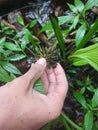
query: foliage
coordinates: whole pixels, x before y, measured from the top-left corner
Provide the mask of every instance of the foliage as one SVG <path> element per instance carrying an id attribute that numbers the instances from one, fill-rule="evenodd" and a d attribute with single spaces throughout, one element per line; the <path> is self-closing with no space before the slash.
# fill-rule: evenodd
<path id="1" fill-rule="evenodd" d="M 69 57 L 70 60 L 74 60 L 73 63 L 74 65 L 79 66 L 87 64 L 89 64 L 98 71 L 98 60 L 97 56 L 98 52 L 98 43 L 96 43 L 96 44 L 88 46 L 88 47 L 81 49 L 80 49 L 76 51 L 71 55 Z"/>
<path id="2" fill-rule="evenodd" d="M 86 130 L 90 129 L 88 130 L 92 130 L 95 124 L 94 123 L 94 115 L 95 117 L 98 109 L 98 99 L 97 101 L 98 97 L 98 88 L 93 90 L 93 95 L 91 99 L 87 100 L 83 95 L 85 94 L 86 90 L 85 88 L 85 90 L 82 94 L 83 87 L 80 91 L 81 92 L 74 92 L 74 96 L 81 105 L 85 111 L 86 113 L 84 119 L 84 129 Z"/>
<path id="3" fill-rule="evenodd" d="M 76 28 L 77 30 L 76 34 L 75 36 L 76 46 L 69 56 L 68 59 L 73 62 L 73 65 L 78 66 L 82 66 L 88 64 L 92 66 L 92 67 L 98 71 L 98 56 L 97 58 L 98 52 L 98 45 L 95 41 L 93 45 L 89 45 L 88 42 L 93 39 L 96 35 L 95 35 L 98 30 L 98 20 L 96 20 L 94 24 L 93 22 L 91 26 L 85 19 L 86 15 L 86 11 L 97 4 L 98 4 L 98 2 L 88 0 L 86 4 L 85 5 L 79 0 L 75 0 L 75 6 L 73 5 L 68 4 L 70 8 L 70 9 L 77 15 L 73 17 L 73 16 L 68 18 L 67 16 L 61 17 L 60 16 L 58 20 L 61 24 L 60 25 L 65 21 L 66 22 L 72 22 L 72 24 L 69 28 L 69 29 L 62 31 L 62 34 L 66 34 L 68 35 L 72 30 Z M 87 104 L 87 102 L 85 98 L 82 93 L 76 92 L 74 92 L 74 95 L 77 101 L 82 105 L 84 110 L 86 110 L 86 113 L 84 118 L 84 122 L 83 129 L 87 130 L 89 129 L 90 130 L 97 129 L 97 128 L 94 122 L 94 117 L 97 115 L 94 113 L 97 113 L 97 105 L 98 101 L 97 100 L 98 96 L 97 93 L 97 89 L 95 89 L 96 92 L 94 92 L 93 97 Z M 56 19 L 50 19 L 52 23 L 53 28 L 53 30 L 51 28 L 50 23 L 46 24 L 44 27 L 41 31 L 47 29 L 51 31 L 52 31 L 54 30 L 55 34 L 58 40 L 58 43 L 62 45 L 63 45 L 63 42 L 60 42 L 59 43 L 59 38 L 62 41 L 62 37 L 58 34 L 57 36 L 57 32 L 59 32 L 56 26 L 60 26 L 58 25 L 57 24 Z M 67 130 L 71 130 L 70 126 L 66 125 L 66 120 L 67 118 L 66 118 L 63 120 L 62 121 L 64 125 Z M 71 124 L 75 129 L 81 129 L 83 128 L 77 128 L 77 125 L 73 125 L 73 121 Z M 91 107 L 93 106 L 93 104 L 89 102 L 95 102 L 95 107 Z M 70 120 L 68 118 L 68 123 L 70 124 Z M 79 25 L 81 26 L 77 29 L 77 26 Z M 60 18 L 62 19 L 64 19 L 60 22 Z M 50 26 L 50 30 L 49 28 L 46 28 Z M 66 17 L 67 17 L 67 19 L 63 18 Z M 62 48 L 62 52 L 64 51 Z M 83 91 L 83 87 L 82 90 L 80 91 Z M 49 24 L 49 26 L 46 26 L 48 25 Z M 65 55 L 66 57 L 66 52 Z M 63 56 L 62 58 L 64 58 Z M 66 39 L 65 40 L 66 42 Z M 88 47 L 85 47 L 86 46 Z M 84 47 L 86 48 L 83 48 Z"/>
<path id="4" fill-rule="evenodd" d="M 80 0 L 74 0 L 74 5 L 70 4 L 68 4 L 69 7 L 72 15 L 60 16 L 58 18 L 53 14 L 50 15 L 50 21 L 47 22 L 42 28 L 39 32 L 40 35 L 42 32 L 46 32 L 48 39 L 48 41 L 56 36 L 56 40 L 51 43 L 54 45 L 49 48 L 49 46 L 43 48 L 42 49 L 40 45 L 41 41 L 40 40 L 36 41 L 33 36 L 34 36 L 34 33 L 32 29 L 37 23 L 38 20 L 36 19 L 25 25 L 24 19 L 18 15 L 17 19 L 18 23 L 23 27 L 21 31 L 17 32 L 16 30 L 9 28 L 11 27 L 5 26 L 1 21 L 0 32 L 0 37 L 1 35 L 0 42 L 0 81 L 4 82 L 8 82 L 20 75 L 22 75 L 21 71 L 15 66 L 15 62 L 25 59 L 25 60 L 31 57 L 37 57 L 35 58 L 44 57 L 49 61 L 53 60 L 50 63 L 52 64 L 59 59 L 59 61 L 63 61 L 63 66 L 67 65 L 68 69 L 68 71 L 74 74 L 76 76 L 78 72 L 76 70 L 81 68 L 82 65 L 86 69 L 82 70 L 84 71 L 88 68 L 87 64 L 91 66 L 93 71 L 94 70 L 98 71 L 98 33 L 98 20 L 96 19 L 95 18 L 94 22 L 90 23 L 86 20 L 86 11 L 90 9 L 94 6 L 98 6 L 98 1 L 94 0 L 88 0 L 85 4 Z M 45 126 L 44 130 L 50 130 L 51 128 L 55 128 L 56 126 L 59 122 L 63 124 L 65 129 L 68 130 L 73 130 L 71 129 L 78 130 L 97 130 L 98 128 L 96 124 L 95 117 L 98 118 L 98 88 L 92 85 L 92 82 L 90 78 L 87 78 L 85 82 L 75 79 L 77 83 L 78 87 L 78 91 L 74 90 L 74 94 L 73 92 L 74 97 L 81 106 L 81 108 L 84 112 L 85 113 L 84 118 L 84 120 L 79 124 L 74 123 L 69 117 L 62 112 L 60 117 L 54 121 Z M 40 80 L 36 83 L 34 88 L 38 91 L 44 94 L 42 82 Z M 70 36 L 74 37 L 74 39 L 75 43 L 70 43 L 70 47 L 67 51 L 67 47 L 66 43 Z M 89 92 L 92 96 L 91 98 L 90 96 L 86 98 L 86 91 L 90 91 Z M 69 80 L 72 78 L 68 72 L 68 76 Z M 77 67 L 73 71 L 73 65 Z M 58 48 L 58 47 L 60 48 L 60 53 Z M 54 52 L 53 53 L 50 54 L 50 52 Z M 52 57 L 52 54 L 55 55 Z M 65 28 L 62 27 L 65 26 Z M 54 51 L 57 50 L 57 52 Z M 72 84 L 74 84 L 73 81 Z M 74 87 L 74 85 L 71 86 Z M 30 54 L 27 53 L 29 52 Z M 60 56 L 57 55 L 59 54 Z"/>
<path id="5" fill-rule="evenodd" d="M 65 59 L 65 47 L 64 40 L 62 34 L 60 30 L 60 27 L 58 25 L 58 20 L 55 16 L 55 15 L 52 14 L 48 17 L 50 17 L 50 20 L 52 25 L 55 32 L 56 38 L 57 36 L 58 42 L 60 47 L 61 53 L 62 58 Z"/>

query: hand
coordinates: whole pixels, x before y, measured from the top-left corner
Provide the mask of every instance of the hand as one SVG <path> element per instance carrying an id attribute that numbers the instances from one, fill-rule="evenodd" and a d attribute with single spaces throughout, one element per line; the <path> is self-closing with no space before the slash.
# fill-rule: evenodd
<path id="1" fill-rule="evenodd" d="M 59 63 L 58 63 L 56 68 L 47 69 L 46 66 L 46 61 L 44 58 L 40 58 L 34 65 L 34 63 L 32 64 L 30 69 L 27 73 L 22 76 L 17 78 L 11 82 L 8 83 L 0 88 L 0 130 L 36 130 L 52 120 L 58 117 L 60 114 L 64 101 L 68 88 L 68 84 L 66 79 L 64 71 Z M 45 92 L 46 94 L 45 95 L 41 94 L 33 89 L 32 88 L 32 87 L 37 79 L 40 78 L 40 76 L 42 80 L 44 85 Z"/>

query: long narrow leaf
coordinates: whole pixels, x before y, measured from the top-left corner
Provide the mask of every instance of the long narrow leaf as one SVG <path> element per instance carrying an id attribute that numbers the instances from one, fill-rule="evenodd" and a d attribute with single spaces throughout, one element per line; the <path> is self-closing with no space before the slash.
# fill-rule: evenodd
<path id="1" fill-rule="evenodd" d="M 73 23 L 74 20 L 76 16 L 59 16 L 58 19 L 59 23 L 57 24 L 61 25 L 68 22 L 69 23 Z"/>
<path id="2" fill-rule="evenodd" d="M 86 30 L 86 24 L 85 23 L 77 30 L 76 35 L 76 45 L 77 47 L 80 43 L 85 34 Z"/>
<path id="3" fill-rule="evenodd" d="M 27 29 L 23 30 L 25 31 L 25 35 L 27 36 L 29 42 L 30 41 L 35 47 L 37 44 L 37 43 L 34 39 L 31 32 Z"/>
<path id="4" fill-rule="evenodd" d="M 30 28 L 34 27 L 37 23 L 38 19 L 33 20 L 29 25 L 29 29 Z"/>
<path id="5" fill-rule="evenodd" d="M 68 5 L 70 9 L 71 10 L 75 13 L 79 12 L 78 11 L 77 8 L 73 5 L 68 3 Z"/>
<path id="6" fill-rule="evenodd" d="M 97 88 L 92 99 L 92 107 L 94 107 L 94 108 L 98 106 L 98 88 Z"/>
<path id="7" fill-rule="evenodd" d="M 75 0 L 74 4 L 75 2 L 75 6 L 79 12 L 82 12 L 84 8 L 84 5 L 82 1 L 80 0 Z"/>
<path id="8" fill-rule="evenodd" d="M 12 61 L 18 61 L 25 58 L 26 56 L 23 54 L 15 54 L 17 55 L 13 55 L 5 58 L 5 60 Z"/>
<path id="9" fill-rule="evenodd" d="M 74 51 L 79 50 L 77 49 L 83 48 L 86 44 L 92 37 L 97 31 L 98 29 L 98 20 L 96 20 L 96 21 L 93 26 L 92 26 L 88 32 L 84 37 L 80 43 L 76 48 Z"/>
<path id="10" fill-rule="evenodd" d="M 94 6 L 98 6 L 98 0 L 88 0 L 85 5 L 84 9 L 83 10 L 83 14 L 84 16 L 86 11 Z"/>
<path id="11" fill-rule="evenodd" d="M 65 45 L 64 41 L 60 28 L 58 24 L 58 20 L 56 16 L 53 14 L 52 13 L 49 17 L 53 28 L 56 36 L 59 44 L 62 57 L 65 59 Z"/>

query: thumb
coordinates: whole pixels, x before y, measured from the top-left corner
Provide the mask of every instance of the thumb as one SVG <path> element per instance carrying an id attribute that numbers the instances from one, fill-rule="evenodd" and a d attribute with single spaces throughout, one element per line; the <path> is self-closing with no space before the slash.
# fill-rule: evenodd
<path id="1" fill-rule="evenodd" d="M 27 73 L 22 76 L 27 82 L 29 85 L 26 87 L 31 87 L 31 84 L 32 86 L 39 77 L 40 79 L 40 77 L 43 73 L 46 67 L 46 60 L 43 58 L 39 59 L 36 63 L 32 63 L 31 67 Z"/>

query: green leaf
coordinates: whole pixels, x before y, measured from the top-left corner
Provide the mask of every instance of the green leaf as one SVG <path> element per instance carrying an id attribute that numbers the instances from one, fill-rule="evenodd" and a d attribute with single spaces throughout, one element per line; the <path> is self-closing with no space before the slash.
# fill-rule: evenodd
<path id="1" fill-rule="evenodd" d="M 28 43 L 28 38 L 25 34 L 22 39 L 21 47 L 23 51 L 25 51 L 27 43 Z"/>
<path id="2" fill-rule="evenodd" d="M 61 55 L 63 58 L 64 60 L 65 58 L 65 45 L 64 41 L 60 28 L 58 24 L 58 20 L 56 16 L 53 14 L 52 13 L 49 17 L 53 28 L 58 41 L 58 43 L 60 47 Z"/>
<path id="3" fill-rule="evenodd" d="M 85 87 L 82 87 L 80 92 L 82 93 L 80 94 L 84 94 L 86 89 Z"/>
<path id="4" fill-rule="evenodd" d="M 5 42 L 6 38 L 7 37 L 2 37 L 4 38 L 0 38 L 0 47 L 1 45 L 1 44 Z"/>
<path id="5" fill-rule="evenodd" d="M 77 57 L 78 58 L 74 58 L 73 61 L 73 65 L 77 66 L 81 66 L 86 65 L 89 63 L 84 60 Z"/>
<path id="6" fill-rule="evenodd" d="M 79 92 L 74 92 L 73 94 L 77 101 L 86 109 L 88 109 L 87 106 L 86 100 L 85 99 L 81 93 Z"/>
<path id="7" fill-rule="evenodd" d="M 95 92 L 95 90 L 94 86 L 88 86 L 87 89 L 91 92 Z"/>
<path id="8" fill-rule="evenodd" d="M 12 35 L 10 36 L 14 35 L 15 30 L 13 30 L 9 28 L 9 29 L 3 32 L 7 35 Z"/>
<path id="9" fill-rule="evenodd" d="M 73 23 L 74 20 L 76 16 L 59 16 L 58 19 L 58 24 L 61 25 L 67 22 L 70 23 L 68 22 Z M 47 31 L 49 31 L 53 32 L 53 29 L 51 24 L 49 20 L 49 22 L 43 26 L 39 33 Z"/>
<path id="10" fill-rule="evenodd" d="M 53 30 L 50 20 L 49 22 L 45 24 L 39 32 L 40 33 L 47 31 L 53 31 Z"/>
<path id="11" fill-rule="evenodd" d="M 83 11 L 84 7 L 84 5 L 82 1 L 80 0 L 75 0 L 75 6 L 80 13 Z"/>
<path id="12" fill-rule="evenodd" d="M 76 41 L 76 45 L 77 47 L 80 43 L 85 34 L 86 30 L 86 24 L 85 23 L 82 25 L 81 26 L 77 31 L 76 34 L 76 39 L 75 37 Z"/>
<path id="13" fill-rule="evenodd" d="M 4 44 L 6 40 L 6 38 L 4 37 L 2 38 L 0 38 L 0 52 L 3 53 L 4 53 Z M 1 55 L 0 54 L 0 56 L 1 56 Z M 1 59 L 1 58 L 0 57 L 0 59 Z"/>
<path id="14" fill-rule="evenodd" d="M 69 23 L 73 23 L 74 20 L 76 16 L 60 16 L 59 18 L 58 16 L 58 21 L 59 23 L 57 24 L 61 25 L 68 22 Z"/>
<path id="15" fill-rule="evenodd" d="M 17 33 L 14 37 L 14 39 L 19 39 L 20 38 L 21 39 L 25 34 L 25 29 L 23 29 L 19 32 L 17 32 Z"/>
<path id="16" fill-rule="evenodd" d="M 1 66 L 7 71 L 14 74 L 22 75 L 22 73 L 12 64 L 8 62 L 0 62 Z"/>
<path id="17" fill-rule="evenodd" d="M 76 61 L 78 59 L 79 62 L 80 60 L 80 64 L 82 60 L 83 62 L 81 63 L 87 63 L 91 65 L 94 69 L 98 71 L 98 44 L 93 44 L 95 45 L 92 45 L 88 47 L 81 49 L 77 51 L 71 55 L 69 56 L 69 60 L 73 60 L 73 64 L 78 66 L 82 65 L 81 64 L 80 65 L 78 61 L 78 65 Z"/>
<path id="18" fill-rule="evenodd" d="M 84 47 L 89 40 L 90 42 L 90 40 L 97 31 L 98 29 L 98 20 L 96 20 L 96 21 L 93 26 L 92 26 L 88 32 L 84 37 L 80 43 L 75 49 L 74 52 L 79 49 Z"/>
<path id="19" fill-rule="evenodd" d="M 88 0 L 85 5 L 85 6 L 83 10 L 83 15 L 85 15 L 85 12 L 89 9 L 90 9 L 94 6 L 98 6 L 98 0 Z"/>
<path id="20" fill-rule="evenodd" d="M 79 16 L 75 16 L 72 24 L 70 27 L 70 30 L 75 29 L 77 24 L 78 24 L 79 18 Z"/>
<path id="21" fill-rule="evenodd" d="M 18 23 L 24 26 L 24 21 L 22 17 L 21 16 L 17 16 L 17 19 Z"/>
<path id="22" fill-rule="evenodd" d="M 98 90 L 97 88 L 92 99 L 92 106 L 93 108 L 98 107 Z"/>
<path id="23" fill-rule="evenodd" d="M 12 81 L 13 80 L 12 76 L 10 76 L 0 65 L 0 81 L 7 82 Z"/>
<path id="24" fill-rule="evenodd" d="M 27 29 L 23 30 L 25 31 L 25 35 L 27 36 L 28 40 L 29 41 L 34 45 L 36 46 L 37 44 L 34 40 L 31 32 Z"/>
<path id="25" fill-rule="evenodd" d="M 51 32 L 48 36 L 48 40 L 49 40 L 54 36 L 54 32 Z"/>
<path id="26" fill-rule="evenodd" d="M 5 48 L 2 52 L 2 54 L 4 57 L 3 58 L 8 56 L 13 53 L 12 52 L 11 50 L 5 50 Z"/>
<path id="27" fill-rule="evenodd" d="M 77 8 L 73 5 L 68 3 L 69 8 L 75 13 L 78 13 Z"/>
<path id="28" fill-rule="evenodd" d="M 5 42 L 4 46 L 10 50 L 13 51 L 21 51 L 21 48 L 16 44 L 9 42 Z"/>
<path id="29" fill-rule="evenodd" d="M 1 22 L 1 28 L 5 33 L 5 31 L 10 29 L 10 27 L 6 26 Z"/>
<path id="30" fill-rule="evenodd" d="M 23 54 L 15 54 L 17 55 L 10 56 L 5 58 L 5 60 L 12 61 L 18 61 L 25 58 L 26 56 Z"/>
<path id="31" fill-rule="evenodd" d="M 93 124 L 93 112 L 92 111 L 88 111 L 85 116 L 84 122 L 84 126 L 85 130 L 92 130 Z"/>
<path id="32" fill-rule="evenodd" d="M 34 89 L 39 92 L 43 94 L 45 93 L 42 81 L 40 80 L 38 80 L 34 85 Z"/>
<path id="33" fill-rule="evenodd" d="M 29 22 L 29 28 L 30 28 L 34 27 L 37 23 L 38 19 L 33 20 L 30 24 Z"/>
<path id="34" fill-rule="evenodd" d="M 5 51 L 1 46 L 0 50 L 0 60 L 3 56 L 1 54 L 2 53 L 6 52 Z"/>

